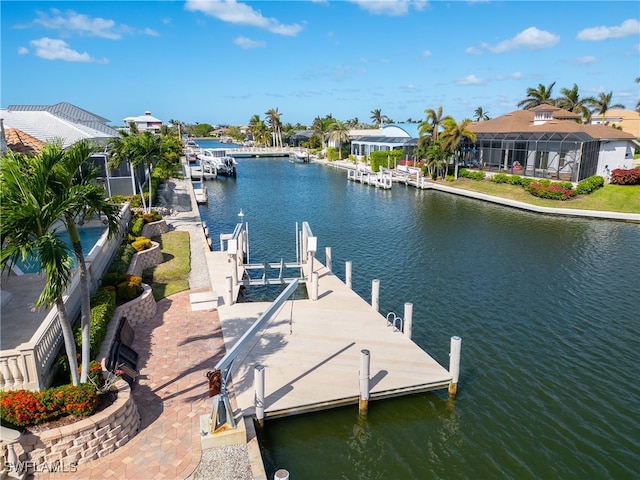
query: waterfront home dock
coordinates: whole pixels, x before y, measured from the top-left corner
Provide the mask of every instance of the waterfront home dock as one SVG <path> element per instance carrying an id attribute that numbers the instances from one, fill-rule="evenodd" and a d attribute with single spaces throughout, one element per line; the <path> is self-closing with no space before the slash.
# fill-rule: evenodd
<path id="1" fill-rule="evenodd" d="M 293 154 L 305 155 L 309 159 L 310 155 L 308 150 L 303 148 L 286 146 L 280 147 L 257 147 L 240 147 L 227 150 L 227 155 L 237 158 L 246 158 L 277 157 L 291 158 Z"/>
<path id="2" fill-rule="evenodd" d="M 237 404 L 245 417 L 255 414 L 254 367 L 264 365 L 265 387 L 265 419 L 304 413 L 350 404 L 359 405 L 359 368 L 363 349 L 370 351 L 370 396 L 372 400 L 446 388 L 453 378 L 448 371 L 405 335 L 387 324 L 386 317 L 376 311 L 322 264 L 314 259 L 313 264 L 319 278 L 317 299 L 288 300 L 249 345 L 240 352 L 232 373 L 232 387 Z M 227 352 L 271 304 L 266 302 L 228 304 L 220 296 L 218 310 Z M 228 289 L 228 277 L 234 264 L 227 252 L 209 252 L 209 266 L 214 290 L 220 294 Z M 235 286 L 233 299 L 239 288 Z"/>

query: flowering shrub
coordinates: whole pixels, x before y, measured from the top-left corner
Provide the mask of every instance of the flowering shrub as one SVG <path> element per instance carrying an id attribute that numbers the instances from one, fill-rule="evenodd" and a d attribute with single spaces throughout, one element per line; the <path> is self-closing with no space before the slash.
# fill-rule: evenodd
<path id="1" fill-rule="evenodd" d="M 461 170 L 460 168 L 458 175 L 463 178 L 468 178 L 479 181 L 484 179 L 486 175 L 484 171 L 470 171 L 466 169 L 462 168 Z"/>
<path id="2" fill-rule="evenodd" d="M 80 417 L 88 416 L 94 413 L 98 405 L 98 396 L 94 384 L 86 383 L 78 386 L 67 385 L 38 392 L 23 390 L 0 392 L 0 418 L 3 422 L 7 422 L 17 426 L 26 426 L 44 423 L 65 415 L 72 415 Z"/>
<path id="3" fill-rule="evenodd" d="M 534 182 L 528 184 L 526 190 L 533 195 L 542 198 L 557 200 L 565 200 L 576 195 L 576 193 L 566 182 L 554 183 L 547 181 Z"/>
<path id="4" fill-rule="evenodd" d="M 136 240 L 131 243 L 132 247 L 138 252 L 143 251 L 148 249 L 152 247 L 151 241 L 150 239 L 142 236 L 136 238 Z"/>
<path id="5" fill-rule="evenodd" d="M 611 184 L 624 185 L 640 185 L 640 168 L 626 170 L 624 169 L 616 169 L 612 171 L 610 181 Z"/>
<path id="6" fill-rule="evenodd" d="M 143 214 L 142 216 L 144 220 L 145 223 L 149 223 L 161 220 L 162 219 L 162 215 L 155 210 L 151 212 Z"/>
<path id="7" fill-rule="evenodd" d="M 138 276 L 130 275 L 125 275 L 125 279 L 116 286 L 116 293 L 118 299 L 126 302 L 138 297 L 143 291 L 142 282 L 142 278 Z"/>

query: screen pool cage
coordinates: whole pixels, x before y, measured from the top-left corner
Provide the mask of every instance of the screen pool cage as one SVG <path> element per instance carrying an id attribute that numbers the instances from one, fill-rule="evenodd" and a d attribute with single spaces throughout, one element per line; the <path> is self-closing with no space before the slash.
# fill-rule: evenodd
<path id="1" fill-rule="evenodd" d="M 467 142 L 464 147 L 460 165 L 473 168 L 481 168 L 487 171 L 566 181 L 577 182 L 596 174 L 600 147 L 600 142 L 583 132 L 551 132 L 523 133 L 513 132 L 511 133 L 478 133 L 476 142 Z"/>

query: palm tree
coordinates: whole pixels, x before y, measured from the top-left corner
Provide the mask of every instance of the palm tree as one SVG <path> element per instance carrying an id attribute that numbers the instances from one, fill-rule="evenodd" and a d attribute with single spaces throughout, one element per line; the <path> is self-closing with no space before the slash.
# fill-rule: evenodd
<path id="1" fill-rule="evenodd" d="M 474 117 L 475 121 L 479 122 L 482 121 L 489 120 L 490 118 L 487 112 L 486 113 L 482 107 L 477 107 L 474 113 Z"/>
<path id="2" fill-rule="evenodd" d="M 554 105 L 554 101 L 551 96 L 553 88 L 556 82 L 552 82 L 549 86 L 545 87 L 543 84 L 539 84 L 537 88 L 527 88 L 527 97 L 518 103 L 517 106 L 527 110 L 543 104 L 547 104 Z"/>
<path id="3" fill-rule="evenodd" d="M 588 123 L 591 118 L 591 113 L 587 105 L 593 103 L 594 99 L 593 97 L 580 98 L 577 84 L 574 84 L 572 89 L 562 88 L 560 92 L 562 96 L 556 100 L 556 106 L 571 112 L 581 115 L 582 123 Z"/>
<path id="4" fill-rule="evenodd" d="M 341 121 L 337 120 L 330 125 L 329 129 L 330 133 L 329 137 L 331 141 L 338 143 L 339 147 L 338 146 L 339 159 L 342 159 L 342 142 L 348 142 L 350 137 L 349 136 L 349 128 L 347 124 Z"/>
<path id="5" fill-rule="evenodd" d="M 371 111 L 371 117 L 370 117 L 373 122 L 377 127 L 377 128 L 381 128 L 381 125 L 389 118 L 381 113 L 381 109 L 375 109 Z"/>
<path id="6" fill-rule="evenodd" d="M 118 206 L 107 201 L 103 189 L 91 182 L 93 175 L 80 175 L 81 167 L 85 164 L 91 153 L 97 151 L 96 147 L 86 141 L 80 141 L 64 152 L 60 163 L 55 166 L 55 176 L 49 186 L 57 197 L 67 199 L 67 206 L 61 217 L 69 236 L 76 259 L 80 277 L 81 299 L 81 357 L 82 363 L 80 383 L 85 383 L 88 377 L 89 363 L 91 358 L 90 345 L 90 301 L 89 280 L 79 233 L 76 222 L 85 220 L 96 214 L 103 214 L 106 220 L 110 236 L 117 234 L 119 224 L 118 220 L 119 210 Z"/>
<path id="7" fill-rule="evenodd" d="M 274 140 L 274 146 L 282 146 L 281 126 L 281 122 L 280 118 L 281 114 L 278 112 L 278 108 L 268 110 L 265 114 L 267 117 L 267 122 L 271 128 Z"/>
<path id="8" fill-rule="evenodd" d="M 263 145 L 268 146 L 272 137 L 271 136 L 269 129 L 265 123 L 261 120 L 257 120 L 259 121 L 252 127 L 252 134 L 255 142 L 259 144 L 259 145 Z"/>
<path id="9" fill-rule="evenodd" d="M 592 99 L 590 103 L 592 107 L 591 113 L 602 115 L 602 123 L 605 123 L 606 112 L 611 109 L 616 109 L 618 108 L 623 109 L 626 107 L 621 104 L 615 104 L 611 105 L 612 95 L 612 91 L 607 94 L 603 92 L 599 93 L 597 98 Z"/>
<path id="10" fill-rule="evenodd" d="M 50 146 L 46 146 L 40 154 L 31 158 L 10 152 L 0 162 L 0 234 L 2 240 L 2 248 L 0 256 L 0 267 L 4 268 L 8 263 L 31 255 L 40 259 L 40 271 L 44 271 L 46 280 L 44 289 L 33 305 L 49 307 L 55 304 L 62 333 L 73 385 L 78 385 L 78 373 L 75 341 L 63 297 L 70 282 L 73 263 L 70 248 L 53 231 L 54 226 L 69 208 L 67 198 L 55 195 L 51 187 L 56 179 L 56 165 L 62 161 L 63 155 L 60 149 Z"/>
<path id="11" fill-rule="evenodd" d="M 425 110 L 426 119 L 419 124 L 419 136 L 429 136 L 431 140 L 435 141 L 438 140 L 440 127 L 443 126 L 445 120 L 453 118 L 449 116 L 443 116 L 443 110 L 441 105 L 435 110 L 430 108 Z"/>
<path id="12" fill-rule="evenodd" d="M 458 170 L 458 162 L 461 151 L 463 140 L 466 139 L 475 142 L 477 138 L 475 133 L 468 129 L 468 126 L 471 121 L 470 119 L 465 119 L 459 124 L 452 118 L 450 117 L 444 120 L 444 130 L 441 135 L 443 146 L 445 150 L 453 152 L 455 156 L 455 172 L 454 176 L 457 180 Z"/>
<path id="13" fill-rule="evenodd" d="M 438 139 L 429 143 L 425 150 L 425 155 L 427 171 L 429 176 L 432 177 L 441 173 L 443 179 L 445 178 L 447 170 L 447 159 L 451 152 L 446 152 L 443 148 L 442 144 Z"/>
<path id="14" fill-rule="evenodd" d="M 312 127 L 314 134 L 320 137 L 321 141 L 322 149 L 324 149 L 326 144 L 325 139 L 328 128 L 330 124 L 324 119 L 320 117 L 316 117 L 313 122 Z"/>

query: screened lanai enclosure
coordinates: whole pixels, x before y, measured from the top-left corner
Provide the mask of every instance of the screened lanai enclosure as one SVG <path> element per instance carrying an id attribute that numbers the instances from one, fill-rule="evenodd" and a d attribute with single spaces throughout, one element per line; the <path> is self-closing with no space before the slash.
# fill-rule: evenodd
<path id="1" fill-rule="evenodd" d="M 600 147 L 600 142 L 583 132 L 570 132 L 566 133 L 556 132 L 522 133 L 478 133 L 476 142 L 465 146 L 463 150 L 462 164 L 471 167 L 481 167 L 489 171 L 575 182 L 596 174 Z"/>

